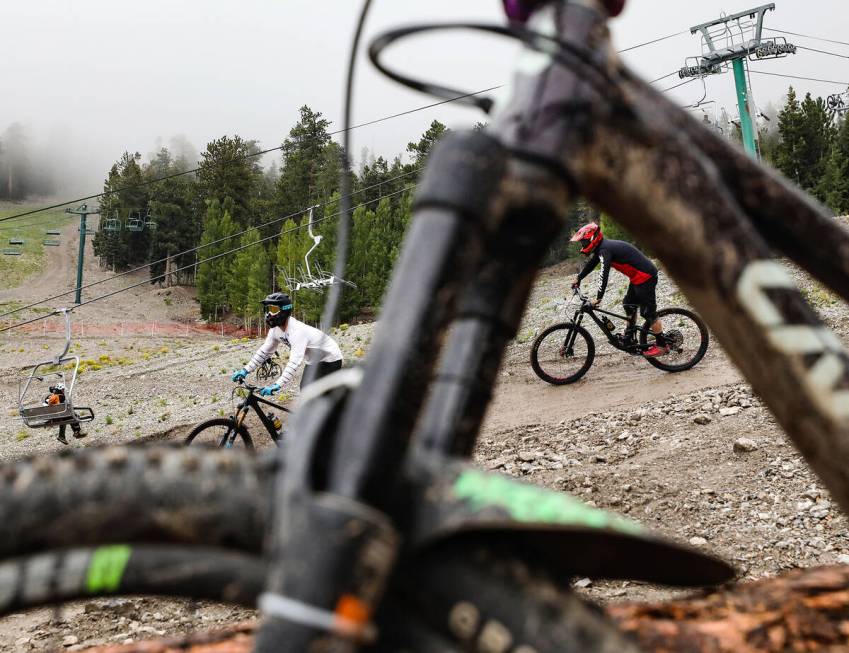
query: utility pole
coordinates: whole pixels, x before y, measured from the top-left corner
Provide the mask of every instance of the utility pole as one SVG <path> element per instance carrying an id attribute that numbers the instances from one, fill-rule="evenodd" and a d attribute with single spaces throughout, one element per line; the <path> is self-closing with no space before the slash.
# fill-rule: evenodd
<path id="1" fill-rule="evenodd" d="M 679 72 L 679 78 L 700 77 L 726 72 L 729 62 L 733 69 L 744 149 L 752 158 L 758 157 L 754 116 L 754 104 L 750 87 L 747 82 L 745 60 L 759 60 L 780 58 L 796 53 L 796 46 L 787 42 L 784 37 L 762 38 L 763 23 L 766 12 L 775 10 L 775 3 L 770 3 L 736 14 L 720 18 L 691 28 L 691 34 L 701 33 L 703 54 L 688 59 L 685 65 Z"/>
<path id="2" fill-rule="evenodd" d="M 67 208 L 65 213 L 76 214 L 80 216 L 79 237 L 79 244 L 77 268 L 77 275 L 75 295 L 75 304 L 79 305 L 81 302 L 81 291 L 83 283 L 83 268 L 86 236 L 89 232 L 87 230 L 87 219 L 88 215 L 99 214 L 99 208 L 89 209 L 86 204 L 83 204 L 75 209 Z"/>

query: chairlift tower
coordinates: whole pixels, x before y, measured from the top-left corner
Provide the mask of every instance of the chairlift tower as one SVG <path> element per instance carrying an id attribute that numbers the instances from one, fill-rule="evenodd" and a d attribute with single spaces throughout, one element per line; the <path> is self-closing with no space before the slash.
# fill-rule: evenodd
<path id="1" fill-rule="evenodd" d="M 679 72 L 679 78 L 702 77 L 725 72 L 730 64 L 734 74 L 744 148 L 754 158 L 758 157 L 753 115 L 754 104 L 744 65 L 744 59 L 759 60 L 782 58 L 796 53 L 797 48 L 783 37 L 763 38 L 763 24 L 766 13 L 775 10 L 775 4 L 771 3 L 729 16 L 723 16 L 717 19 L 691 28 L 691 34 L 701 33 L 702 54 L 696 57 L 689 57 Z"/>
<path id="2" fill-rule="evenodd" d="M 75 214 L 80 216 L 80 221 L 79 234 L 80 232 L 77 269 L 77 280 L 75 290 L 75 304 L 81 304 L 81 291 L 83 283 L 83 267 L 86 235 L 93 232 L 88 231 L 87 226 L 87 219 L 88 215 L 99 214 L 99 207 L 89 209 L 85 203 L 75 209 L 67 208 L 65 213 Z"/>

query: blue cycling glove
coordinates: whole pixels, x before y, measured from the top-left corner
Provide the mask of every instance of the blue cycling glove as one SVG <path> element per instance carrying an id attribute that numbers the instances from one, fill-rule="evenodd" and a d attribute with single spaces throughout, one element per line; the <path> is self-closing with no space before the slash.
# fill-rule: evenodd
<path id="1" fill-rule="evenodd" d="M 244 368 L 233 373 L 231 378 L 233 382 L 237 382 L 242 381 L 247 377 L 248 373 Z"/>
<path id="2" fill-rule="evenodd" d="M 279 392 L 281 388 L 280 384 L 275 383 L 268 386 L 263 387 L 260 391 L 260 396 L 271 396 Z"/>

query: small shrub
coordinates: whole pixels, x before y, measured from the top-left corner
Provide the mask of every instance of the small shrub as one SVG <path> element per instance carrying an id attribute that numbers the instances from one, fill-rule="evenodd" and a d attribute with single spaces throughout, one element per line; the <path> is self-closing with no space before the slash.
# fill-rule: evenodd
<path id="1" fill-rule="evenodd" d="M 158 401 L 158 405 L 162 407 L 167 406 L 168 404 L 167 400 L 164 398 L 163 398 Z"/>
<path id="2" fill-rule="evenodd" d="M 15 439 L 19 442 L 25 440 L 30 437 L 30 433 L 28 431 L 24 430 L 20 430 L 16 435 Z"/>
<path id="3" fill-rule="evenodd" d="M 218 411 L 218 415 L 221 417 L 223 417 L 225 413 L 223 408 L 219 408 Z"/>
<path id="4" fill-rule="evenodd" d="M 213 394 L 211 399 L 211 403 L 217 403 L 219 400 L 219 398 L 217 394 Z"/>
<path id="5" fill-rule="evenodd" d="M 170 417 L 170 413 L 168 412 L 164 412 L 166 413 L 161 414 L 158 419 L 159 422 L 163 422 L 167 421 Z"/>
<path id="6" fill-rule="evenodd" d="M 112 425 L 114 421 L 112 416 L 111 415 L 107 415 L 105 419 L 105 423 L 108 425 Z"/>
<path id="7" fill-rule="evenodd" d="M 523 331 L 517 336 L 516 341 L 520 344 L 524 344 L 528 342 L 533 339 L 535 334 L 533 329 L 528 328 Z"/>
<path id="8" fill-rule="evenodd" d="M 167 296 L 164 300 L 165 305 L 169 307 L 172 306 L 173 302 L 174 301 L 170 298 L 167 298 Z"/>
<path id="9" fill-rule="evenodd" d="M 220 346 L 216 344 L 212 348 L 214 352 L 216 352 L 220 351 Z"/>

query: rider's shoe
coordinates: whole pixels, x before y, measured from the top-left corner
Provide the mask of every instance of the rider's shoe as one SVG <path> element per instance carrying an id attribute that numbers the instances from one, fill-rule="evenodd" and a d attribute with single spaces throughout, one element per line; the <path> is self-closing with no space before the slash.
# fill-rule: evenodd
<path id="1" fill-rule="evenodd" d="M 57 440 L 61 443 L 68 446 L 68 442 L 64 433 L 59 433 L 57 436 Z"/>
<path id="2" fill-rule="evenodd" d="M 80 429 L 74 429 L 76 430 L 72 430 L 73 437 L 77 439 L 81 439 L 87 437 L 88 434 Z"/>
<path id="3" fill-rule="evenodd" d="M 662 356 L 668 353 L 670 349 L 668 345 L 660 346 L 654 345 L 647 350 L 643 352 L 643 356 L 648 357 L 657 357 Z"/>

